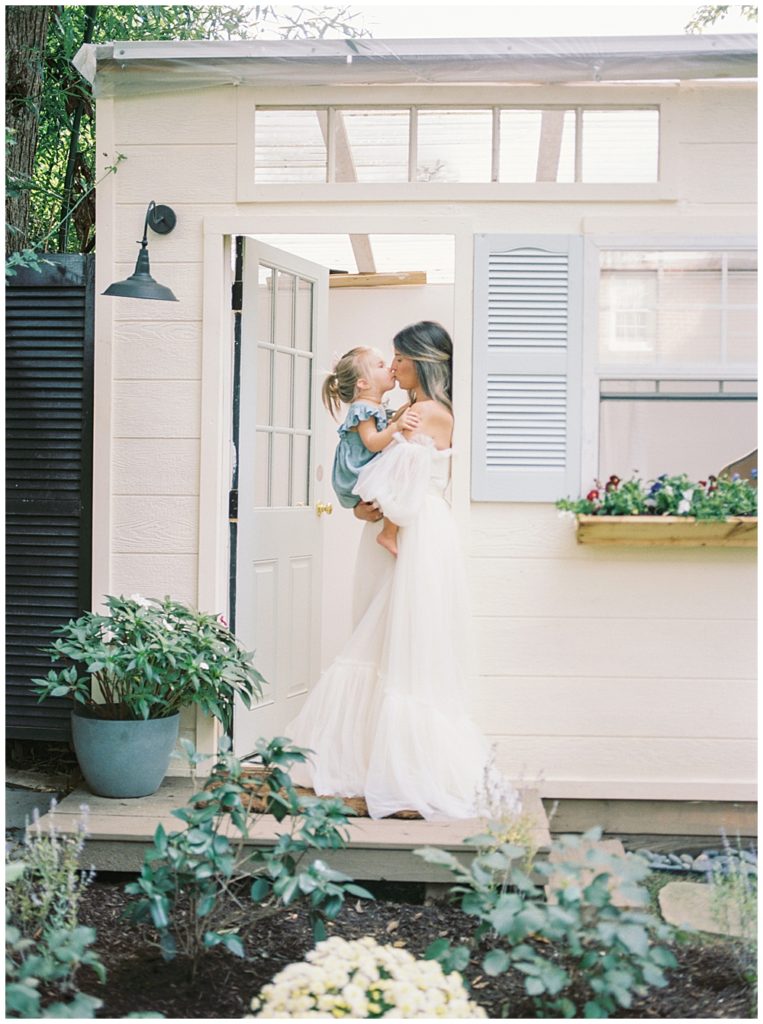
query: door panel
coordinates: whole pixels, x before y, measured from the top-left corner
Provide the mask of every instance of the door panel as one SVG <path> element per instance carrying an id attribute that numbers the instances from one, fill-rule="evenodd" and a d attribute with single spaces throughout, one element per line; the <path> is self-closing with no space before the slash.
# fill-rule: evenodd
<path id="1" fill-rule="evenodd" d="M 315 503 L 329 497 L 319 461 L 325 417 L 320 404 L 320 369 L 325 363 L 329 270 L 252 239 L 245 239 L 244 252 L 240 401 L 238 546 L 236 572 L 236 630 L 244 645 L 255 650 L 255 663 L 268 682 L 263 699 L 252 711 L 238 705 L 234 721 L 234 748 L 238 756 L 252 751 L 258 737 L 283 734 L 284 726 L 293 718 L 320 671 L 322 526 Z"/>

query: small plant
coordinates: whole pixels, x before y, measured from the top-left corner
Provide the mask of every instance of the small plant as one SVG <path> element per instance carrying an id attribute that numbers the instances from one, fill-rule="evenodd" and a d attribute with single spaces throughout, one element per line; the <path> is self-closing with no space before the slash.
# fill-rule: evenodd
<path id="1" fill-rule="evenodd" d="M 493 834 L 471 838 L 479 851 L 467 868 L 447 851 L 429 848 L 415 851 L 427 861 L 448 867 L 457 880 L 452 892 L 463 911 L 478 921 L 471 946 L 451 947 L 447 939 L 437 939 L 426 952 L 441 962 L 446 970 L 464 968 L 481 942 L 492 947 L 482 957 L 482 970 L 492 977 L 513 969 L 525 975 L 525 988 L 540 1015 L 606 1017 L 632 1005 L 633 995 L 645 993 L 649 986 L 665 987 L 664 969 L 677 965 L 673 953 L 653 940 L 669 940 L 672 931 L 658 919 L 640 909 L 623 909 L 612 900 L 615 892 L 644 907 L 649 896 L 639 883 L 650 873 L 646 863 L 635 855 L 617 856 L 590 847 L 583 858 L 579 856 L 580 837 L 563 837 L 552 845 L 560 856 L 553 862 L 536 863 L 534 870 L 547 880 L 546 893 L 517 864 L 525 856 L 524 848 L 506 843 L 496 848 Z M 565 953 L 571 966 L 562 968 L 549 953 Z M 586 833 L 581 840 L 596 842 L 602 835 L 597 828 Z"/>
<path id="2" fill-rule="evenodd" d="M 105 981 L 105 970 L 97 954 L 91 949 L 96 937 L 94 929 L 78 925 L 78 911 L 82 890 L 92 879 L 92 874 L 78 875 L 78 863 L 86 835 L 84 817 L 76 836 L 58 835 L 53 818 L 49 831 L 43 832 L 37 818 L 27 830 L 24 842 L 24 860 L 9 861 L 6 866 L 6 1014 L 10 1017 L 92 1017 L 103 1001 L 78 991 L 76 977 L 80 967 L 85 966 L 92 969 L 101 982 Z M 42 985 L 50 998 L 43 1008 Z"/>
<path id="3" fill-rule="evenodd" d="M 737 839 L 736 850 L 732 847 L 724 831 L 722 837 L 725 854 L 725 868 L 717 862 L 713 863 L 708 874 L 708 881 L 711 887 L 711 911 L 715 920 L 726 934 L 739 936 L 732 945 L 742 977 L 753 987 L 757 985 L 757 859 L 742 849 L 741 842 Z"/>
<path id="4" fill-rule="evenodd" d="M 153 848 L 148 851 L 138 880 L 127 885 L 126 892 L 140 897 L 127 913 L 133 920 L 151 922 L 159 934 L 159 945 L 165 960 L 180 955 L 188 959 L 193 977 L 205 951 L 220 945 L 238 957 L 246 955 L 239 927 L 269 912 L 273 905 L 289 906 L 302 897 L 308 904 L 316 939 L 326 938 L 325 921 L 337 917 L 346 895 L 371 899 L 371 894 L 319 859 L 300 866 L 309 852 L 343 847 L 346 843 L 347 810 L 339 800 L 300 797 L 287 771 L 293 763 L 304 761 L 307 754 L 284 738 L 257 742 L 256 754 L 263 769 L 268 794 L 264 812 L 284 821 L 288 816 L 289 826 L 271 848 L 245 846 L 258 816 L 250 810 L 242 777 L 242 763 L 230 751 L 230 741 L 224 737 L 206 788 L 192 795 L 186 807 L 173 811 L 185 827 L 168 835 L 160 825 L 155 832 Z M 205 759 L 188 741 L 181 741 L 193 768 Z"/>
<path id="5" fill-rule="evenodd" d="M 231 724 L 234 699 L 238 696 L 248 708 L 261 694 L 264 680 L 252 663 L 253 654 L 244 650 L 222 617 L 195 611 L 168 597 L 161 601 L 134 596 L 130 598 L 107 596 L 108 616 L 90 612 L 56 630 L 61 637 L 46 649 L 53 662 L 66 661 L 75 663 L 34 680 L 40 699 L 71 696 L 94 716 L 122 719 L 164 718 L 175 714 L 184 706 L 196 705 L 219 720 L 227 730 Z M 92 689 L 95 684 L 104 702 L 93 700 Z"/>
<path id="6" fill-rule="evenodd" d="M 685 474 L 674 476 L 663 475 L 645 485 L 638 477 L 624 482 L 614 474 L 603 486 L 598 480 L 585 497 L 575 500 L 567 498 L 556 501 L 556 508 L 573 514 L 622 516 L 627 515 L 657 515 L 690 516 L 700 520 L 722 520 L 730 516 L 757 516 L 757 488 L 736 474 L 730 479 L 711 476 L 694 484 Z"/>
<path id="7" fill-rule="evenodd" d="M 328 1017 L 363 1019 L 390 1017 L 401 1019 L 426 1018 L 486 1018 L 486 1011 L 470 1000 L 461 977 L 455 973 L 446 975 L 436 960 L 418 960 L 407 950 L 379 944 L 369 937 L 353 941 L 334 937 L 319 943 L 302 962 L 290 964 L 273 979 L 251 1003 L 255 1017 L 288 1017 L 293 1018 Z"/>

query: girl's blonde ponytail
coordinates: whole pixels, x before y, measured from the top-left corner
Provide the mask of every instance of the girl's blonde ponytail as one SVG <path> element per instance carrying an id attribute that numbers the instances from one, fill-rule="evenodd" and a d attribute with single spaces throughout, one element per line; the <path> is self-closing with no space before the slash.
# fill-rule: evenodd
<path id="1" fill-rule="evenodd" d="M 364 347 L 356 347 L 348 352 L 338 359 L 334 368 L 328 375 L 323 383 L 321 392 L 323 403 L 335 420 L 342 404 L 350 404 L 355 394 L 357 383 L 367 369 L 366 363 L 371 350 Z"/>

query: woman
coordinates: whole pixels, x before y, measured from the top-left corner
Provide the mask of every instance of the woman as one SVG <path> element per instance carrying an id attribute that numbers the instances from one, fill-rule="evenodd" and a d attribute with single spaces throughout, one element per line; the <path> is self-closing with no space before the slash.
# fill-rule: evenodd
<path id="1" fill-rule="evenodd" d="M 455 524 L 444 496 L 449 480 L 453 421 L 451 401 L 452 341 L 442 326 L 426 321 L 405 328 L 394 338 L 395 354 L 392 366 L 397 383 L 407 390 L 421 421 L 415 431 L 405 431 L 362 471 L 356 490 L 367 502 L 373 498 L 400 527 L 396 560 L 373 543 L 378 526 L 366 525 L 357 562 L 356 625 L 349 641 L 309 695 L 298 716 L 285 730 L 296 744 L 313 749 L 312 763 L 294 770 L 295 780 L 322 795 L 364 796 L 372 817 L 383 817 L 404 809 L 414 809 L 427 819 L 474 817 L 477 812 L 477 794 L 489 755 L 488 743 L 467 716 L 464 690 L 469 674 L 468 611 L 463 602 L 465 588 Z M 381 518 L 381 514 L 367 503 L 355 511 L 362 518 Z"/>

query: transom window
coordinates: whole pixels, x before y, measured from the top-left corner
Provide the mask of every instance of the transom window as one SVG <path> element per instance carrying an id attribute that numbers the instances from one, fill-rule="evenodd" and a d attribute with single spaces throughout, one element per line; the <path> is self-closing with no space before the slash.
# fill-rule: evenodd
<path id="1" fill-rule="evenodd" d="M 545 182 L 647 183 L 659 181 L 659 108 L 655 106 L 631 107 L 553 106 L 491 107 L 423 106 L 396 107 L 256 107 L 254 119 L 255 153 L 254 179 L 256 184 L 296 182 L 377 182 L 510 183 Z"/>

